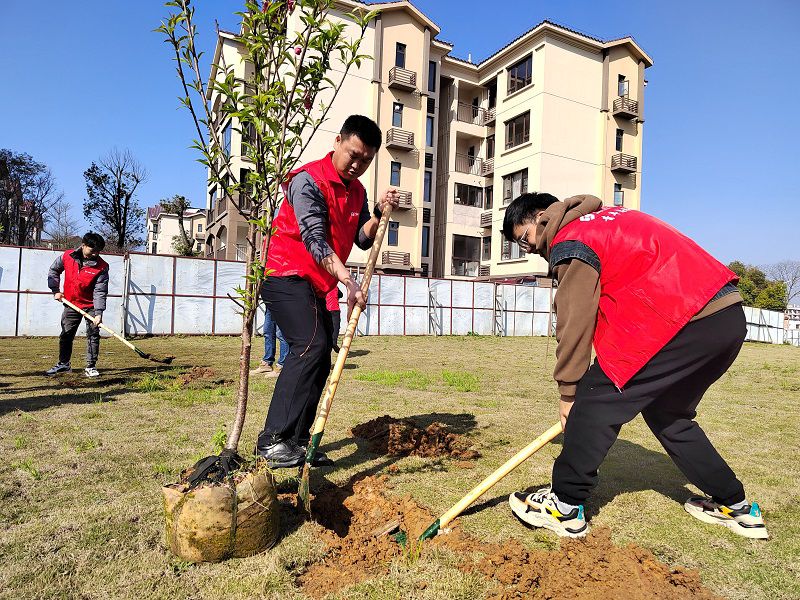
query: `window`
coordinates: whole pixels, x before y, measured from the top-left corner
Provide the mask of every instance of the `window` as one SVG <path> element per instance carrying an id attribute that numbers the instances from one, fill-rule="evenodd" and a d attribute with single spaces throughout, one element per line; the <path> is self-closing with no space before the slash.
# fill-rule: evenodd
<path id="1" fill-rule="evenodd" d="M 517 243 L 513 243 L 508 241 L 504 239 L 502 243 L 502 247 L 501 260 L 512 260 L 522 258 L 526 255 L 522 250 Z"/>
<path id="2" fill-rule="evenodd" d="M 614 183 L 614 206 L 624 206 L 624 192 L 622 189 L 622 184 L 618 183 Z"/>
<path id="3" fill-rule="evenodd" d="M 625 76 L 619 73 L 618 78 L 618 95 L 622 97 L 629 97 L 629 83 Z"/>
<path id="4" fill-rule="evenodd" d="M 423 208 L 423 223 L 430 223 L 431 221 L 431 209 L 429 208 Z"/>
<path id="5" fill-rule="evenodd" d="M 488 90 L 488 108 L 491 109 L 496 107 L 497 93 L 497 81 L 493 80 L 489 85 Z"/>
<path id="6" fill-rule="evenodd" d="M 454 200 L 455 204 L 482 208 L 482 188 L 459 183 L 455 183 L 455 196 Z"/>
<path id="7" fill-rule="evenodd" d="M 430 114 L 434 114 L 435 112 L 435 99 L 433 98 L 428 98 L 427 101 L 427 113 Z"/>
<path id="8" fill-rule="evenodd" d="M 436 92 L 436 78 L 437 66 L 435 61 L 429 61 L 428 80 L 428 92 Z"/>
<path id="9" fill-rule="evenodd" d="M 423 200 L 425 202 L 431 202 L 432 175 L 432 171 L 424 171 L 424 177 Z"/>
<path id="10" fill-rule="evenodd" d="M 623 137 L 624 133 L 622 129 L 616 129 L 615 150 L 622 153 L 623 147 Z"/>
<path id="11" fill-rule="evenodd" d="M 398 42 L 396 45 L 396 55 L 395 66 L 405 68 L 406 62 L 406 45 Z"/>
<path id="12" fill-rule="evenodd" d="M 426 121 L 426 147 L 434 147 L 434 117 L 430 116 L 427 116 Z"/>
<path id="13" fill-rule="evenodd" d="M 214 187 L 210 192 L 209 201 L 209 211 L 210 211 L 214 212 L 216 203 L 217 197 L 217 189 L 215 185 Z"/>
<path id="14" fill-rule="evenodd" d="M 431 153 L 426 153 L 425 156 L 425 168 L 429 169 L 433 168 L 433 154 Z"/>
<path id="15" fill-rule="evenodd" d="M 155 235 L 159 234 L 158 233 L 158 222 L 153 222 L 152 227 L 152 233 Z"/>
<path id="16" fill-rule="evenodd" d="M 503 177 L 503 206 L 510 204 L 512 200 L 521 194 L 527 192 L 527 169 L 523 169 L 523 170 L 513 173 L 507 176 Z"/>
<path id="17" fill-rule="evenodd" d="M 529 141 L 530 135 L 530 112 L 527 112 L 505 123 L 506 127 L 505 131 L 506 137 L 505 148 L 509 149 Z"/>
<path id="18" fill-rule="evenodd" d="M 487 186 L 484 191 L 484 208 L 488 210 L 493 208 L 493 186 Z"/>
<path id="19" fill-rule="evenodd" d="M 202 233 L 203 231 L 203 226 L 202 224 L 198 224 L 197 227 L 197 231 L 198 233 Z"/>
<path id="20" fill-rule="evenodd" d="M 402 127 L 403 105 L 404 104 L 395 102 L 393 103 L 392 126 L 395 127 Z"/>
<path id="21" fill-rule="evenodd" d="M 452 265 L 451 274 L 459 276 L 477 276 L 480 261 L 481 243 L 481 238 L 468 236 L 453 235 Z"/>
<path id="22" fill-rule="evenodd" d="M 388 230 L 388 246 L 398 246 L 399 230 L 399 223 L 390 220 Z"/>
<path id="23" fill-rule="evenodd" d="M 486 145 L 486 158 L 489 159 L 493 158 L 495 154 L 495 135 L 487 136 Z"/>
<path id="24" fill-rule="evenodd" d="M 226 157 L 230 157 L 231 153 L 231 142 L 232 128 L 230 120 L 223 130 L 223 150 Z"/>
<path id="25" fill-rule="evenodd" d="M 157 252 L 157 244 L 156 242 L 152 242 L 151 247 L 151 254 L 156 254 Z"/>
<path id="26" fill-rule="evenodd" d="M 401 163 L 392 160 L 391 165 L 390 185 L 395 186 L 400 186 Z"/>
<path id="27" fill-rule="evenodd" d="M 487 261 L 491 260 L 491 236 L 487 236 L 482 238 L 482 260 Z"/>
<path id="28" fill-rule="evenodd" d="M 531 55 L 517 63 L 508 69 L 508 95 L 530 85 L 532 79 L 532 57 Z"/>
<path id="29" fill-rule="evenodd" d="M 429 257 L 429 246 L 430 226 L 422 226 L 422 234 L 421 257 Z"/>

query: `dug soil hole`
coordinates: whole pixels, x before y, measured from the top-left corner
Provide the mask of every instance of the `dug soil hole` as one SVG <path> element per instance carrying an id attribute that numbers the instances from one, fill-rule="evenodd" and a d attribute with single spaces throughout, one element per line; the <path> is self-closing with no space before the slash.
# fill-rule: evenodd
<path id="1" fill-rule="evenodd" d="M 558 551 L 532 550 L 513 540 L 500 544 L 485 543 L 466 534 L 456 524 L 450 531 L 424 544 L 419 559 L 424 561 L 433 547 L 451 550 L 460 558 L 459 567 L 462 571 L 482 574 L 487 582 L 487 598 L 494 600 L 518 598 L 582 600 L 616 598 L 628 600 L 663 599 L 720 599 L 702 585 L 698 572 L 680 567 L 673 568 L 658 561 L 650 551 L 632 544 L 620 548 L 612 543 L 609 530 L 597 527 L 583 540 L 563 540 Z M 367 579 L 389 574 L 391 563 L 405 560 L 408 552 L 387 533 L 387 523 L 399 523 L 399 529 L 408 533 L 408 539 L 415 540 L 433 520 L 432 515 L 418 505 L 410 496 L 394 497 L 385 493 L 388 483 L 386 477 L 368 477 L 339 488 L 331 485 L 319 490 L 312 502 L 312 514 L 317 522 L 319 533 L 328 548 L 323 560 L 311 566 L 297 578 L 305 593 L 317 599 Z"/>
<path id="2" fill-rule="evenodd" d="M 464 460 L 470 460 L 480 457 L 479 453 L 471 448 L 472 444 L 464 435 L 453 433 L 447 425 L 436 422 L 421 428 L 413 419 L 398 419 L 385 415 L 351 428 L 351 434 L 367 441 L 369 451 L 375 454 L 397 456 L 446 457 Z"/>

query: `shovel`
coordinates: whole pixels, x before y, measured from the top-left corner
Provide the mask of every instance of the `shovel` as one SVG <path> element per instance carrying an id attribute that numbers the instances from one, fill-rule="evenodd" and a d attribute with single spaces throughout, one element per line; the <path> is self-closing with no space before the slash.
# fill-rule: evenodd
<path id="1" fill-rule="evenodd" d="M 98 326 L 116 338 L 138 354 L 142 358 L 161 364 L 171 364 L 175 357 L 169 356 L 161 359 L 144 352 L 138 348 L 132 343 L 121 336 L 101 322 Z M 71 308 L 93 322 L 95 320 L 90 314 L 76 306 L 65 298 L 62 297 L 60 301 L 67 306 Z"/>
<path id="2" fill-rule="evenodd" d="M 312 430 L 298 491 L 298 495 L 306 511 L 310 513 L 309 481 L 310 469 L 322 437 L 330 410 L 362 310 L 359 306 L 355 306 L 350 317 L 344 338 L 329 380 L 328 386 L 322 401 Z M 366 296 L 368 292 L 371 279 L 392 209 L 391 204 L 383 211 L 369 256 L 361 287 L 362 292 Z"/>
<path id="3" fill-rule="evenodd" d="M 476 500 L 545 445 L 554 439 L 562 430 L 561 422 L 559 421 L 515 455 L 498 469 L 486 478 L 457 503 L 432 523 L 418 538 L 420 542 L 431 538 L 460 514 Z M 394 535 L 394 539 L 402 545 L 406 544 L 408 537 L 407 532 L 399 531 Z M 392 533 L 390 529 L 384 533 Z"/>

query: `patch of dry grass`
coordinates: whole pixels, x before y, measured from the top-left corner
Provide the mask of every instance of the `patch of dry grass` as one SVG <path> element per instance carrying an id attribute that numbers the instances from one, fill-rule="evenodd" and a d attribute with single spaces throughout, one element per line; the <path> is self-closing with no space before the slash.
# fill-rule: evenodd
<path id="1" fill-rule="evenodd" d="M 86 380 L 79 371 L 50 380 L 41 374 L 56 360 L 56 339 L 0 339 L 0 476 L 0 597 L 83 598 L 302 598 L 293 576 L 324 552 L 309 525 L 286 524 L 280 544 L 267 554 L 217 565 L 186 565 L 163 549 L 160 488 L 198 458 L 212 452 L 214 433 L 230 425 L 234 403 L 231 383 L 185 388 L 176 379 L 191 366 L 210 367 L 226 381 L 236 378 L 238 338 L 149 338 L 138 343 L 147 352 L 177 355 L 175 364 L 167 369 L 142 360 L 114 341 L 102 341 L 99 380 Z M 363 471 L 387 472 L 397 494 L 409 493 L 436 514 L 445 511 L 481 479 L 557 420 L 556 389 L 549 376 L 554 358 L 545 356 L 545 339 L 465 336 L 449 338 L 360 338 L 343 376 L 322 446 L 338 462 L 334 468 L 313 471 L 312 488 L 325 478 L 338 484 Z M 773 539 L 766 543 L 752 542 L 692 519 L 682 511 L 682 501 L 693 491 L 639 419 L 625 427 L 601 470 L 601 482 L 586 509 L 594 523 L 611 526 L 619 543 L 632 541 L 651 549 L 666 562 L 698 568 L 708 586 L 730 598 L 800 598 L 800 510 L 800 467 L 796 458 L 800 440 L 800 352 L 797 348 L 748 344 L 730 372 L 712 388 L 699 409 L 698 419 L 745 484 L 749 498 L 761 501 Z M 415 418 L 423 424 L 440 421 L 469 436 L 483 456 L 467 470 L 448 460 L 373 456 L 347 433 L 352 426 L 384 414 Z M 439 551 L 412 563 L 393 564 L 390 574 L 339 592 L 339 598 L 474 598 L 482 596 L 486 582 L 459 574 L 454 557 Z M 495 543 L 514 537 L 533 547 L 552 548 L 558 543 L 549 533 L 528 531 L 512 518 L 504 500 L 510 491 L 548 483 L 559 440 L 543 449 L 467 511 L 460 521 L 471 534 Z M 265 416 L 274 380 L 256 376 L 241 451 L 249 453 Z M 76 367 L 80 365 L 81 340 L 76 346 Z"/>

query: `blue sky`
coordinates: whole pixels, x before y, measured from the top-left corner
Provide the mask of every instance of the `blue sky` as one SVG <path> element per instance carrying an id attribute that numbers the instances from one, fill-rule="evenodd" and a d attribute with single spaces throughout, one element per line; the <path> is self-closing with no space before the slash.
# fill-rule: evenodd
<path id="1" fill-rule="evenodd" d="M 800 58 L 800 3 L 795 0 L 730 0 L 612 3 L 589 0 L 515 0 L 488 3 L 471 0 L 416 0 L 415 4 L 443 28 L 440 37 L 455 44 L 453 55 L 480 60 L 544 18 L 607 40 L 631 34 L 656 62 L 648 71 L 644 136 L 643 209 L 675 225 L 725 262 L 737 259 L 757 265 L 799 257 L 800 151 L 800 91 L 797 63 Z M 112 147 L 129 148 L 149 171 L 149 182 L 141 188 L 140 204 L 151 206 L 161 198 L 180 193 L 202 205 L 205 173 L 188 147 L 194 134 L 187 114 L 177 108 L 178 83 L 168 49 L 154 29 L 166 12 L 160 1 L 83 0 L 79 2 L 0 0 L 0 146 L 28 153 L 50 166 L 78 217 L 85 192 L 82 171 Z M 243 4 L 238 0 L 197 0 L 197 17 L 203 47 L 211 54 L 215 18 L 223 28 L 235 28 L 234 12 Z"/>

